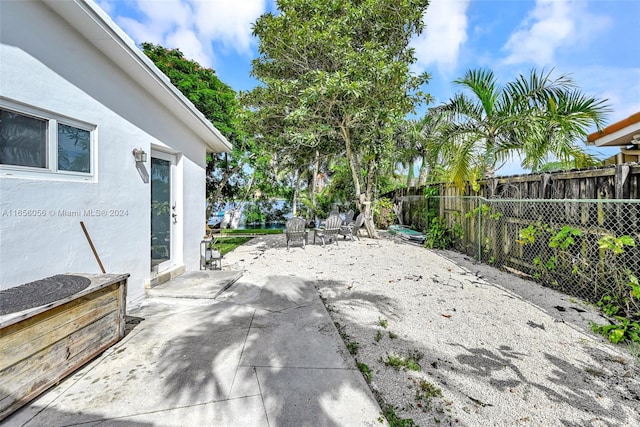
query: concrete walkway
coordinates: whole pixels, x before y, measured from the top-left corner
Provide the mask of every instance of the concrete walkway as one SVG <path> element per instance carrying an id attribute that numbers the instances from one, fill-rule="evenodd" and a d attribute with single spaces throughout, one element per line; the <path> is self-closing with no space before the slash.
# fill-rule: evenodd
<path id="1" fill-rule="evenodd" d="M 128 326 L 132 328 L 125 338 L 92 362 L 4 421 L 7 426 L 226 426 L 379 426 L 380 409 L 343 343 L 312 283 L 290 276 L 243 276 L 237 272 L 190 272 L 152 290 L 141 308 L 128 312 Z"/>

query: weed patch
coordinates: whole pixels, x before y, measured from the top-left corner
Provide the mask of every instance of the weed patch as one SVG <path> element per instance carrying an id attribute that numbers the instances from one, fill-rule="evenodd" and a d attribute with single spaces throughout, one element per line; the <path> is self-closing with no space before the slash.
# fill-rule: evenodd
<path id="1" fill-rule="evenodd" d="M 591 327 L 594 332 L 599 333 L 607 337 L 612 343 L 631 342 L 640 343 L 640 324 L 620 316 L 613 316 L 617 321 L 617 323 L 606 325 L 599 325 L 593 322 L 591 323 Z"/>
<path id="2" fill-rule="evenodd" d="M 404 419 L 399 417 L 395 412 L 395 408 L 389 404 L 383 405 L 383 410 L 382 414 L 387 420 L 390 426 L 391 427 L 412 427 L 416 425 L 412 419 Z"/>
<path id="3" fill-rule="evenodd" d="M 401 368 L 407 369 L 413 371 L 420 371 L 421 367 L 418 362 L 422 359 L 422 353 L 415 351 L 410 351 L 407 358 L 405 358 L 396 354 L 392 354 L 388 355 L 386 360 L 381 359 L 381 361 L 385 366 L 389 366 L 397 370 Z"/>
<path id="4" fill-rule="evenodd" d="M 356 355 L 357 355 L 359 349 L 359 345 L 357 342 L 353 341 L 347 341 L 346 344 L 346 346 L 350 354 L 355 356 Z"/>
<path id="5" fill-rule="evenodd" d="M 359 347 L 359 343 L 355 342 L 356 341 L 351 341 L 351 337 L 345 332 L 345 327 L 338 322 L 334 322 L 339 334 L 344 342 L 346 347 L 350 354 L 354 356 L 358 353 Z"/>
<path id="6" fill-rule="evenodd" d="M 433 398 L 442 396 L 442 390 L 433 384 L 423 379 L 418 382 L 418 388 L 416 391 L 416 397 L 415 395 L 417 401 L 421 401 L 429 403 Z"/>
<path id="7" fill-rule="evenodd" d="M 368 365 L 364 363 L 357 362 L 357 366 L 360 371 L 365 379 L 367 383 L 370 383 L 372 377 L 372 373 Z"/>

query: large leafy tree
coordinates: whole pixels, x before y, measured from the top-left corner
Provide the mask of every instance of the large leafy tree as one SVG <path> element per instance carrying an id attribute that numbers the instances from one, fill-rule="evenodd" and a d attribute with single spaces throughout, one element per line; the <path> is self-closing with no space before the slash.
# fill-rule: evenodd
<path id="1" fill-rule="evenodd" d="M 554 78 L 550 72 L 532 70 L 527 77 L 522 74 L 502 87 L 491 70 L 469 70 L 462 78 L 454 81 L 466 91 L 456 95 L 446 104 L 437 109 L 451 116 L 438 148 L 446 163 L 449 180 L 460 185 L 466 181 L 473 181 L 481 176 L 491 177 L 499 165 L 516 154 L 522 158 L 522 166 L 536 171 L 550 158 L 566 161 L 572 161 L 579 166 L 590 164 L 594 161 L 577 143 L 587 135 L 590 126 L 602 127 L 607 109 L 605 102 L 582 94 L 570 76 L 563 74 Z"/>
<path id="2" fill-rule="evenodd" d="M 209 218 L 214 207 L 226 200 L 231 199 L 237 194 L 243 193 L 240 189 L 247 184 L 248 178 L 245 166 L 250 163 L 255 162 L 257 150 L 254 141 L 247 137 L 243 124 L 250 113 L 242 111 L 234 90 L 219 79 L 214 70 L 202 66 L 195 61 L 186 59 L 180 49 L 169 49 L 150 43 L 141 43 L 142 50 L 170 80 L 214 125 L 234 146 L 232 153 L 214 153 L 207 158 L 207 197 L 208 203 L 207 218 Z"/>
<path id="3" fill-rule="evenodd" d="M 393 143 L 393 129 L 400 120 L 426 97 L 420 90 L 429 77 L 425 74 L 417 76 L 410 74 L 409 67 L 415 61 L 414 52 L 409 46 L 410 37 L 420 33 L 423 27 L 422 19 L 429 2 L 424 0 L 277 0 L 279 14 L 266 13 L 254 25 L 254 34 L 259 40 L 259 57 L 253 61 L 252 75 L 262 82 L 260 86 L 242 96 L 243 103 L 255 112 L 256 133 L 269 140 L 272 147 L 279 150 L 289 150 L 293 147 L 306 147 L 298 152 L 316 151 L 321 155 L 346 156 L 353 180 L 353 194 L 359 210 L 365 213 L 365 225 L 370 236 L 376 236 L 371 208 L 377 165 L 388 155 Z"/>

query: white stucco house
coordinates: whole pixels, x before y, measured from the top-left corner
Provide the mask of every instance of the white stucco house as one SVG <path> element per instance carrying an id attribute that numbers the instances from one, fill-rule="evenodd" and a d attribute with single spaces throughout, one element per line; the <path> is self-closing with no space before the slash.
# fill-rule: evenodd
<path id="1" fill-rule="evenodd" d="M 146 287 L 161 279 L 199 268 L 200 245 L 205 229 L 205 181 L 206 153 L 230 151 L 231 146 L 224 136 L 186 99 L 136 46 L 132 40 L 91 0 L 48 0 L 10 1 L 0 0 L 0 290 L 57 274 L 101 272 L 80 223 L 84 224 L 107 273 L 129 273 L 128 303 L 143 299 Z"/>

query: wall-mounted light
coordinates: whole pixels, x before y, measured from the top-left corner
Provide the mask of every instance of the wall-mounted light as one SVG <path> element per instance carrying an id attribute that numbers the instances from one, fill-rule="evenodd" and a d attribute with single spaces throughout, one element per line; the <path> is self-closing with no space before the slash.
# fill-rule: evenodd
<path id="1" fill-rule="evenodd" d="M 141 149 L 133 149 L 132 153 L 136 162 L 146 162 L 147 160 L 147 153 Z"/>

